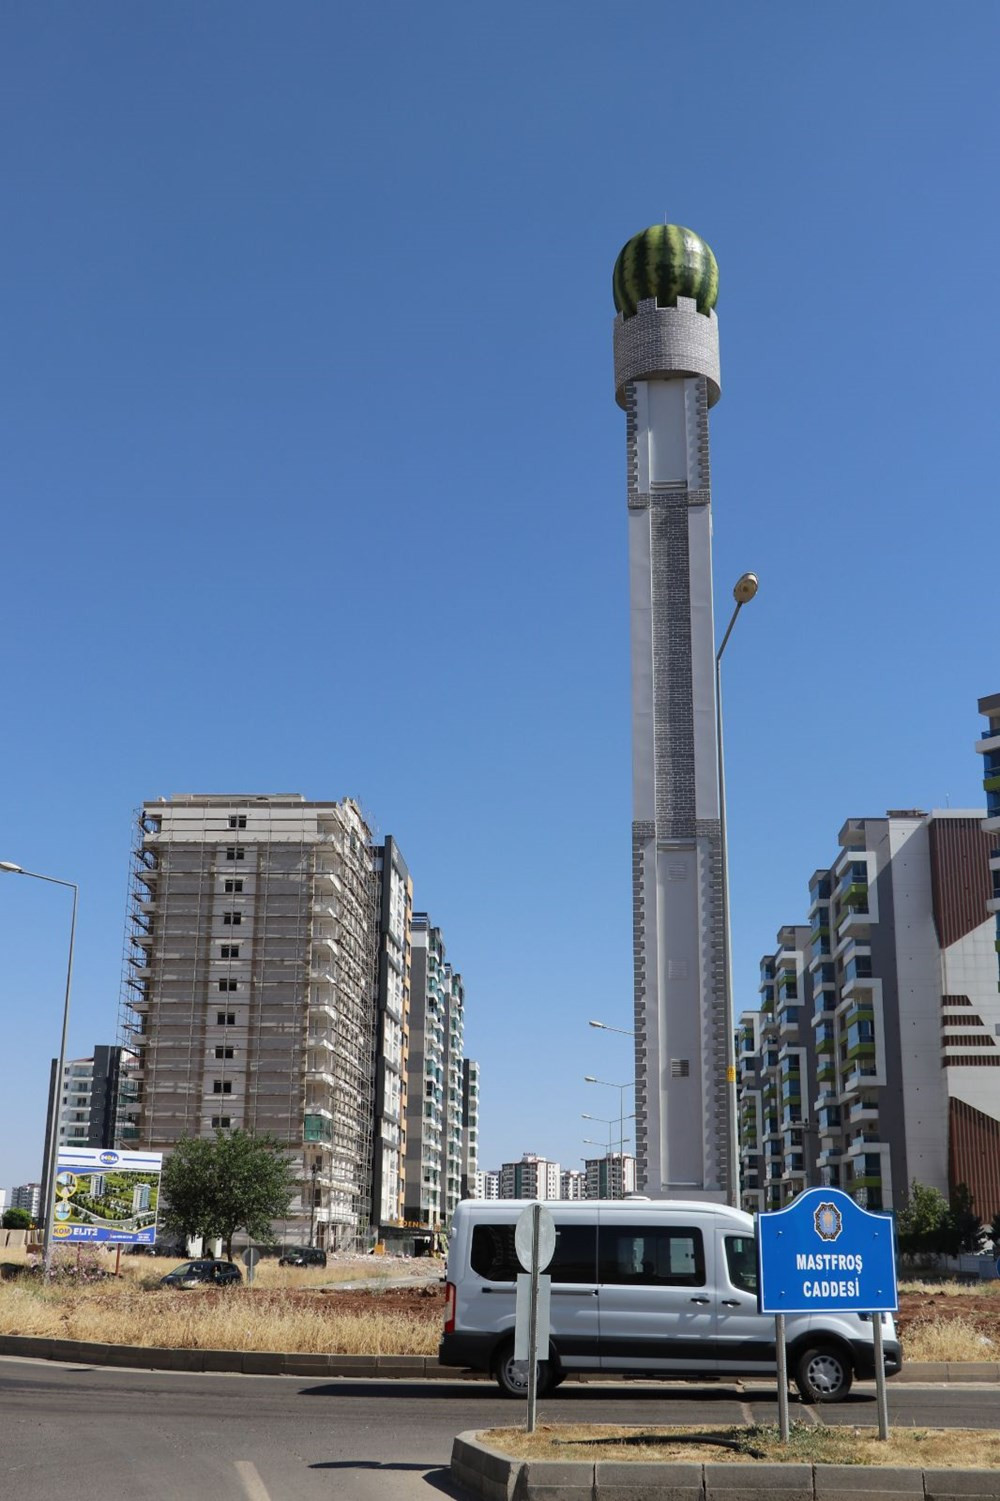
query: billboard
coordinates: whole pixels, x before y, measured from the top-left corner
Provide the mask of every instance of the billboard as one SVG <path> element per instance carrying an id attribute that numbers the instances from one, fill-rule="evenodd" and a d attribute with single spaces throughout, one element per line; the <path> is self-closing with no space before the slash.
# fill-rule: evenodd
<path id="1" fill-rule="evenodd" d="M 59 1147 L 52 1210 L 52 1243 L 98 1243 L 153 1244 L 155 1240 L 162 1153 L 119 1151 L 110 1149 Z"/>

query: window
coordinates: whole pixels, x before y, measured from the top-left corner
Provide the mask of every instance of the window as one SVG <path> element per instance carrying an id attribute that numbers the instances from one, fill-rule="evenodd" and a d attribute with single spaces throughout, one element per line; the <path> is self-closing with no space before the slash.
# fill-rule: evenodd
<path id="1" fill-rule="evenodd" d="M 242 848 L 234 846 L 226 847 L 226 861 L 242 861 L 246 855 Z"/>
<path id="2" fill-rule="evenodd" d="M 232 1082 L 228 1080 L 219 1080 L 217 1079 L 213 1081 L 213 1093 L 218 1094 L 232 1094 Z"/>
<path id="3" fill-rule="evenodd" d="M 215 1057 L 221 1059 L 232 1059 L 234 1055 L 234 1051 L 232 1046 L 224 1046 L 220 1045 L 215 1047 Z"/>
<path id="4" fill-rule="evenodd" d="M 595 1283 L 596 1224 L 556 1225 L 556 1246 L 552 1261 L 546 1270 L 555 1283 Z M 487 1280 L 513 1282 L 522 1269 L 518 1261 L 514 1244 L 515 1225 L 479 1225 L 474 1227 L 470 1259 L 471 1269 Z"/>
<path id="5" fill-rule="evenodd" d="M 244 883 L 242 879 L 229 878 L 224 881 L 224 889 L 225 893 L 241 893 L 244 888 Z"/>
<path id="6" fill-rule="evenodd" d="M 217 1025 L 228 1026 L 235 1025 L 235 1012 L 218 1011 L 217 1014 Z"/>
<path id="7" fill-rule="evenodd" d="M 705 1282 L 705 1261 L 701 1230 L 693 1227 L 601 1226 L 599 1238 L 599 1282 L 621 1285 L 672 1286 L 702 1286 Z"/>
<path id="8" fill-rule="evenodd" d="M 729 1279 L 733 1287 L 756 1296 L 758 1282 L 756 1249 L 754 1239 L 746 1236 L 725 1236 L 725 1248 Z"/>
<path id="9" fill-rule="evenodd" d="M 237 980 L 230 978 L 221 978 L 218 982 L 218 988 L 220 992 L 234 992 L 238 989 L 238 984 Z"/>
<path id="10" fill-rule="evenodd" d="M 224 1116 L 212 1116 L 211 1121 L 213 1128 L 222 1129 L 230 1128 L 231 1118 Z"/>
<path id="11" fill-rule="evenodd" d="M 239 959 L 239 945 L 231 945 L 223 944 L 221 947 L 221 959 Z"/>
<path id="12" fill-rule="evenodd" d="M 231 910 L 223 912 L 223 924 L 233 926 L 241 925 L 242 917 L 241 911 L 235 910 Z"/>
<path id="13" fill-rule="evenodd" d="M 244 829 L 247 825 L 247 818 L 245 814 L 240 814 L 236 815 L 230 815 L 228 821 L 230 829 Z"/>

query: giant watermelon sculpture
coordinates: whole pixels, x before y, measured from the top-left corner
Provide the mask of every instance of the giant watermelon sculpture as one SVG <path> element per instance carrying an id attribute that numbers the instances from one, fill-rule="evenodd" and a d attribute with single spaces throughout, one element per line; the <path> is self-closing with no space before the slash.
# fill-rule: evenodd
<path id="1" fill-rule="evenodd" d="M 634 315 L 641 300 L 655 297 L 659 306 L 676 306 L 677 296 L 694 298 L 699 312 L 707 315 L 717 302 L 719 274 L 716 259 L 709 245 L 692 231 L 681 226 L 663 224 L 653 226 L 632 237 L 619 253 L 613 272 L 613 292 L 616 309 L 628 318 Z"/>

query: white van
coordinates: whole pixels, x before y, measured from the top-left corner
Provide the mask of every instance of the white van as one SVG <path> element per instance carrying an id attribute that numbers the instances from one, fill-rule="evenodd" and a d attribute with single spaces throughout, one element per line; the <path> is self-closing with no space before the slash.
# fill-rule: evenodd
<path id="1" fill-rule="evenodd" d="M 614 1201 L 547 1202 L 557 1233 L 554 1256 L 546 1272 L 552 1277 L 549 1358 L 539 1366 L 539 1391 L 544 1393 L 572 1373 L 611 1373 L 647 1378 L 691 1379 L 772 1376 L 776 1373 L 774 1318 L 757 1312 L 757 1270 L 753 1220 L 748 1213 L 712 1203 L 631 1199 Z M 520 1269 L 513 1242 L 516 1220 L 530 1201 L 466 1201 L 457 1206 L 448 1248 L 445 1326 L 439 1353 L 440 1363 L 493 1373 L 504 1395 L 524 1395 L 524 1368 L 514 1361 L 515 1279 Z M 852 1313 L 786 1315 L 787 1366 L 805 1402 L 833 1402 L 845 1397 L 854 1378 L 874 1378 L 872 1316 Z M 882 1314 L 886 1374 L 900 1370 L 901 1354 L 891 1315 Z"/>

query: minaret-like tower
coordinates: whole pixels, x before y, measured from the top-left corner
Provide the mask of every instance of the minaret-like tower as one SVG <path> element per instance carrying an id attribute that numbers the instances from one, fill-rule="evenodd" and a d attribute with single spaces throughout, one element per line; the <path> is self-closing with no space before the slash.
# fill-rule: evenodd
<path id="1" fill-rule="evenodd" d="M 707 244 L 685 227 L 658 224 L 627 241 L 614 268 L 614 351 L 616 400 L 626 413 L 633 726 L 633 882 L 636 1062 L 636 1149 L 640 1190 L 654 1197 L 730 1199 L 727 1051 L 728 1014 L 723 866 L 716 731 L 708 412 L 720 396 L 716 260 Z"/>

